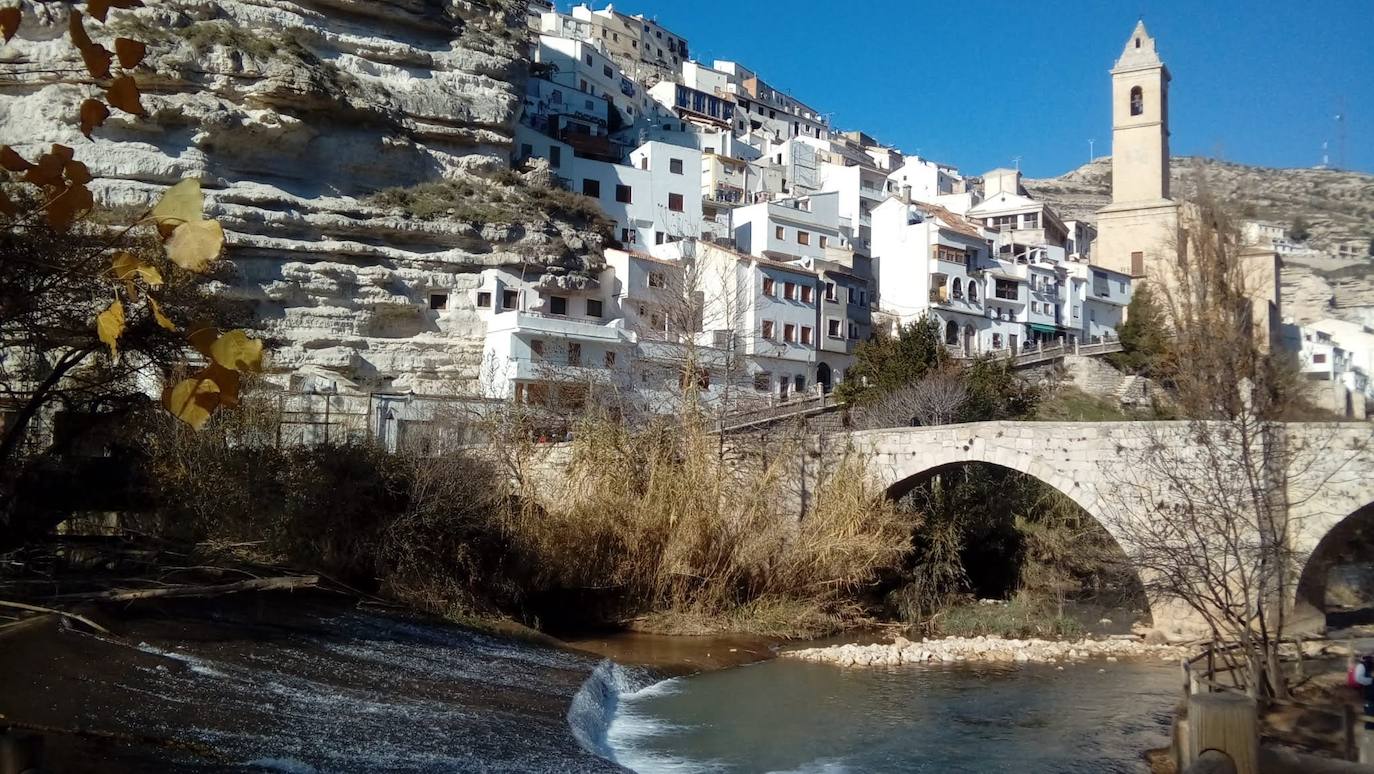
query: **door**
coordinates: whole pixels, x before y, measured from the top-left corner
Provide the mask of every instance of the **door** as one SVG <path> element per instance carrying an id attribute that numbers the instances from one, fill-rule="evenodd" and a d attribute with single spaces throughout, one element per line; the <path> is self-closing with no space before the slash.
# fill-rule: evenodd
<path id="1" fill-rule="evenodd" d="M 1011 352 L 1013 355 L 1017 353 L 1018 338 L 1017 334 L 1009 334 L 1009 344 Z"/>
<path id="2" fill-rule="evenodd" d="M 832 374 L 830 366 L 826 363 L 822 362 L 817 366 L 817 382 L 821 387 L 821 391 L 826 394 L 830 393 L 832 386 Z"/>

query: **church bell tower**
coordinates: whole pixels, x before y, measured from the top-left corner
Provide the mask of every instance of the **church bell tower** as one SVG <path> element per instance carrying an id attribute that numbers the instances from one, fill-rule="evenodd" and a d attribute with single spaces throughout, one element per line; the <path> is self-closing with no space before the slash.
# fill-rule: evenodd
<path id="1" fill-rule="evenodd" d="M 1158 279 L 1162 268 L 1173 264 L 1170 255 L 1177 256 L 1179 205 L 1170 199 L 1170 167 L 1168 94 L 1171 77 L 1142 19 L 1135 26 L 1111 72 L 1113 140 L 1112 147 L 1112 202 L 1097 212 L 1098 237 L 1093 247 L 1094 263 L 1139 278 L 1150 277 Z"/>
<path id="2" fill-rule="evenodd" d="M 1169 198 L 1169 146 L 1168 105 L 1169 71 L 1159 57 L 1155 43 L 1142 20 L 1137 23 L 1112 71 L 1113 137 L 1112 199 L 1114 204 L 1156 201 Z"/>

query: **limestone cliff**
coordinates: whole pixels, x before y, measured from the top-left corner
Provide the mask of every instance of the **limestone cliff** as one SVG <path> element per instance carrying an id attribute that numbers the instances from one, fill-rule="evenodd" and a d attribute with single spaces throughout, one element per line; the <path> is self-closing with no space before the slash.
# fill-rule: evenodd
<path id="1" fill-rule="evenodd" d="M 1175 198 L 1190 198 L 1201 184 L 1225 201 L 1234 202 L 1243 216 L 1288 224 L 1301 215 L 1310 225 L 1310 247 L 1327 252 L 1343 240 L 1374 237 L 1374 175 L 1333 170 L 1264 168 L 1198 158 L 1175 158 L 1172 162 L 1171 188 Z M 1341 259 L 1330 256 L 1286 258 L 1282 278 L 1284 315 L 1303 323 L 1330 316 L 1374 325 L 1374 259 Z M 1096 210 L 1110 201 L 1110 157 L 1105 157 L 1056 178 L 1024 181 L 1029 193 L 1050 203 L 1066 219 L 1094 220 Z"/>
<path id="2" fill-rule="evenodd" d="M 273 368 L 281 375 L 305 366 L 327 367 L 364 387 L 451 391 L 470 387 L 480 366 L 482 324 L 471 305 L 482 268 L 523 263 L 554 274 L 580 271 L 599 261 L 603 235 L 579 207 L 540 206 L 549 199 L 502 170 L 510 150 L 526 69 L 522 3 L 505 0 L 162 0 L 138 10 L 111 12 L 109 25 L 86 22 L 92 37 L 109 47 L 117 34 L 145 41 L 150 52 L 139 78 L 147 118 L 118 113 L 88 142 L 75 124 L 76 106 L 96 91 L 66 39 L 67 13 L 63 6 L 24 0 L 21 35 L 0 51 L 0 136 L 27 154 L 54 141 L 72 145 L 98 178 L 94 186 L 106 204 L 144 207 L 165 185 L 187 176 L 203 180 L 210 214 L 225 225 L 236 279 L 226 291 L 254 305 L 263 332 L 278 342 Z M 406 196 L 374 196 L 379 190 L 440 181 L 454 205 L 422 216 L 405 209 Z M 428 309 L 428 293 L 449 292 L 452 308 L 442 316 Z M 474 207 L 462 197 L 510 206 Z"/>

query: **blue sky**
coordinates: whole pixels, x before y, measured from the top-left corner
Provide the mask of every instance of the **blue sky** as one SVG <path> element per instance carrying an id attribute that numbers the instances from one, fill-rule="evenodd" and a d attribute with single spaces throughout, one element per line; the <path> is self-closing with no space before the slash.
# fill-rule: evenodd
<path id="1" fill-rule="evenodd" d="M 959 166 L 966 174 L 978 174 L 1021 157 L 1021 169 L 1031 177 L 1059 175 L 1087 161 L 1091 137 L 1098 156 L 1110 153 L 1109 74 L 1141 12 L 1172 73 L 1172 152 L 1275 167 L 1312 166 L 1320 161 L 1321 143 L 1329 139 L 1333 165 L 1339 152 L 1334 117 L 1342 94 L 1346 100 L 1346 167 L 1374 173 L 1374 0 L 1117 0 L 1025 2 L 892 0 L 840 3 L 806 0 L 701 3 L 663 0 L 618 0 L 616 10 L 651 16 L 688 39 L 692 57 L 708 63 L 714 58 L 738 60 L 817 109 L 832 112 L 832 123 L 843 129 L 863 129 L 889 145 Z"/>

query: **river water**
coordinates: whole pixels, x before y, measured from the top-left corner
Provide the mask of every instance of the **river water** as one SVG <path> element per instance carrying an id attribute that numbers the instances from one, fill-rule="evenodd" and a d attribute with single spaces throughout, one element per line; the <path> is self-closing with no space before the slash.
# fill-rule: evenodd
<path id="1" fill-rule="evenodd" d="M 623 666 L 591 654 L 478 633 L 442 622 L 299 596 L 141 606 L 104 621 L 116 632 L 111 638 L 56 624 L 0 639 L 0 716 L 37 726 L 86 729 L 97 734 L 50 736 L 49 772 L 275 771 L 302 774 L 333 772 L 640 772 L 1143 772 L 1140 751 L 1165 744 L 1169 707 L 1177 696 L 1176 667 L 1120 663 L 1055 667 L 855 670 L 782 659 L 663 680 L 664 670 Z M 764 656 L 749 642 L 717 642 L 702 667 Z M 660 658 L 672 643 L 652 641 L 652 649 Z"/>
<path id="2" fill-rule="evenodd" d="M 660 682 L 622 694 L 604 742 L 615 760 L 637 772 L 816 772 L 1049 773 L 1145 772 L 1142 752 L 1167 744 L 1171 708 L 1179 696 L 1177 666 L 1104 662 L 1063 666 L 977 667 L 917 667 L 844 669 L 829 665 L 780 659 L 728 670 Z"/>

